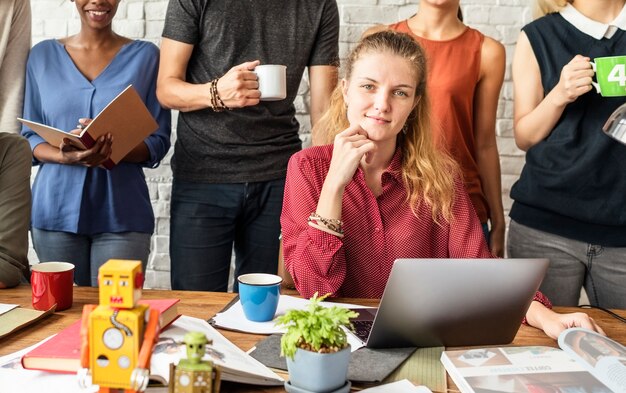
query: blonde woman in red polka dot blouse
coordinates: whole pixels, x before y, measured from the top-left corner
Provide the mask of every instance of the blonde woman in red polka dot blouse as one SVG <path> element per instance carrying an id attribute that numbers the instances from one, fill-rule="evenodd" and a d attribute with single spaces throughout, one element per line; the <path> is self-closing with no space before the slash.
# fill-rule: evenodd
<path id="1" fill-rule="evenodd" d="M 289 162 L 281 221 L 284 245 L 285 267 L 292 276 L 297 289 L 303 296 L 310 297 L 316 292 L 348 297 L 379 298 L 382 294 L 394 260 L 398 258 L 491 258 L 478 219 L 463 185 L 457 166 L 448 156 L 435 149 L 431 139 L 424 53 L 417 43 L 404 34 L 385 31 L 366 37 L 352 52 L 345 64 L 346 76 L 334 92 L 329 110 L 316 126 L 317 137 L 334 144 L 306 149 L 294 155 Z M 568 325 L 600 329 L 585 313 L 561 315 L 549 310 L 550 302 L 538 292 L 527 314 L 528 324 L 542 328 L 553 338 Z"/>

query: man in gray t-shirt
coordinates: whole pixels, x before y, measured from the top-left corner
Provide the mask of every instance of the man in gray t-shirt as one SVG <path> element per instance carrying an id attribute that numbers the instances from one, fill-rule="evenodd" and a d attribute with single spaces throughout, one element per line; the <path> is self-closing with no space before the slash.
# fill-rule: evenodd
<path id="1" fill-rule="evenodd" d="M 310 87 L 309 111 L 312 125 L 324 111 L 337 80 L 339 17 L 335 0 L 267 0 L 254 2 L 222 0 L 170 0 L 164 26 L 157 94 L 163 106 L 180 110 L 177 128 L 177 138 L 172 164 L 174 177 L 171 204 L 170 252 L 172 289 L 226 291 L 233 241 L 236 255 L 236 275 L 253 272 L 276 273 L 280 227 L 279 223 L 287 161 L 292 154 L 301 148 L 294 102 L 304 70 L 308 68 Z M 279 101 L 260 101 L 257 78 L 253 70 L 258 64 L 281 64 L 287 66 L 287 98 Z"/>

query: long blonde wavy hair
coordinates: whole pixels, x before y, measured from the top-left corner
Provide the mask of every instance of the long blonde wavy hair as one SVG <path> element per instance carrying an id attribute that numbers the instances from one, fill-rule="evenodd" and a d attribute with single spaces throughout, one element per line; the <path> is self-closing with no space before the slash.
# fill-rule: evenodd
<path id="1" fill-rule="evenodd" d="M 391 31 L 381 31 L 363 38 L 350 54 L 345 63 L 346 80 L 350 80 L 354 65 L 359 59 L 368 54 L 381 53 L 398 56 L 411 63 L 415 71 L 416 82 L 416 105 L 406 120 L 405 131 L 398 134 L 397 144 L 402 150 L 402 178 L 407 191 L 407 200 L 413 213 L 417 214 L 417 209 L 423 201 L 430 205 L 433 219 L 439 225 L 441 216 L 448 222 L 452 217 L 452 205 L 454 198 L 454 180 L 459 172 L 457 164 L 445 153 L 435 147 L 431 133 L 430 122 L 430 106 L 426 86 L 426 60 L 423 48 L 408 35 Z M 336 135 L 348 127 L 347 109 L 340 83 L 333 92 L 328 110 L 317 123 L 313 130 L 324 144 L 332 144 Z"/>

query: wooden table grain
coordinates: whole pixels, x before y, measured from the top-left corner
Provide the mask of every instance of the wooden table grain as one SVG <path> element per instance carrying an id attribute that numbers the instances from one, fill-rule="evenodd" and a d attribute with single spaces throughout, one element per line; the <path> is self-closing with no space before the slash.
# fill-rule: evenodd
<path id="1" fill-rule="evenodd" d="M 26 327 L 0 340 L 0 356 L 15 352 L 40 341 L 58 332 L 80 318 L 84 304 L 97 304 L 98 293 L 97 288 L 85 287 L 74 287 L 74 300 L 71 308 L 54 314 L 32 325 Z M 218 312 L 236 296 L 232 293 L 201 292 L 160 290 L 143 290 L 143 297 L 148 299 L 171 298 L 179 298 L 178 313 L 204 319 L 208 319 Z M 622 344 L 626 344 L 626 328 L 624 324 L 600 310 L 591 309 L 584 311 L 591 315 L 602 327 L 608 335 Z M 548 337 L 540 330 L 527 326 L 522 326 L 511 345 L 521 346 L 530 345 L 541 345 L 557 347 L 556 341 Z M 18 304 L 22 307 L 31 308 L 31 287 L 23 285 L 16 288 L 0 290 L 0 303 Z M 265 336 L 231 331 L 219 329 L 222 334 L 240 348 L 246 352 Z M 226 383 L 223 388 L 223 392 L 249 392 L 252 386 L 239 384 Z M 379 303 L 377 299 L 340 299 L 349 303 L 375 306 Z M 281 387 L 254 387 L 254 392 L 278 392 L 285 391 Z M 574 312 L 581 310 L 577 308 L 555 308 L 560 312 Z M 448 377 L 448 392 L 458 391 L 452 381 Z M 626 310 L 615 310 L 620 315 L 626 318 Z"/>

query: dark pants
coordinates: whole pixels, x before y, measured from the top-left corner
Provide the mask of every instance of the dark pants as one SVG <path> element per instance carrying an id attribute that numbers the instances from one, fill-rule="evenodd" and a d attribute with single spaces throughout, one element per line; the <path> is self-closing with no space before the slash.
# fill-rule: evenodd
<path id="1" fill-rule="evenodd" d="M 285 179 L 262 182 L 226 184 L 208 184 L 188 182 L 174 178 L 171 203 L 171 230 L 170 237 L 171 281 L 172 289 L 216 291 L 227 291 L 233 242 L 235 253 L 235 278 L 241 274 L 262 272 L 276 274 L 279 243 L 280 220 Z M 233 290 L 239 291 L 236 279 Z"/>

